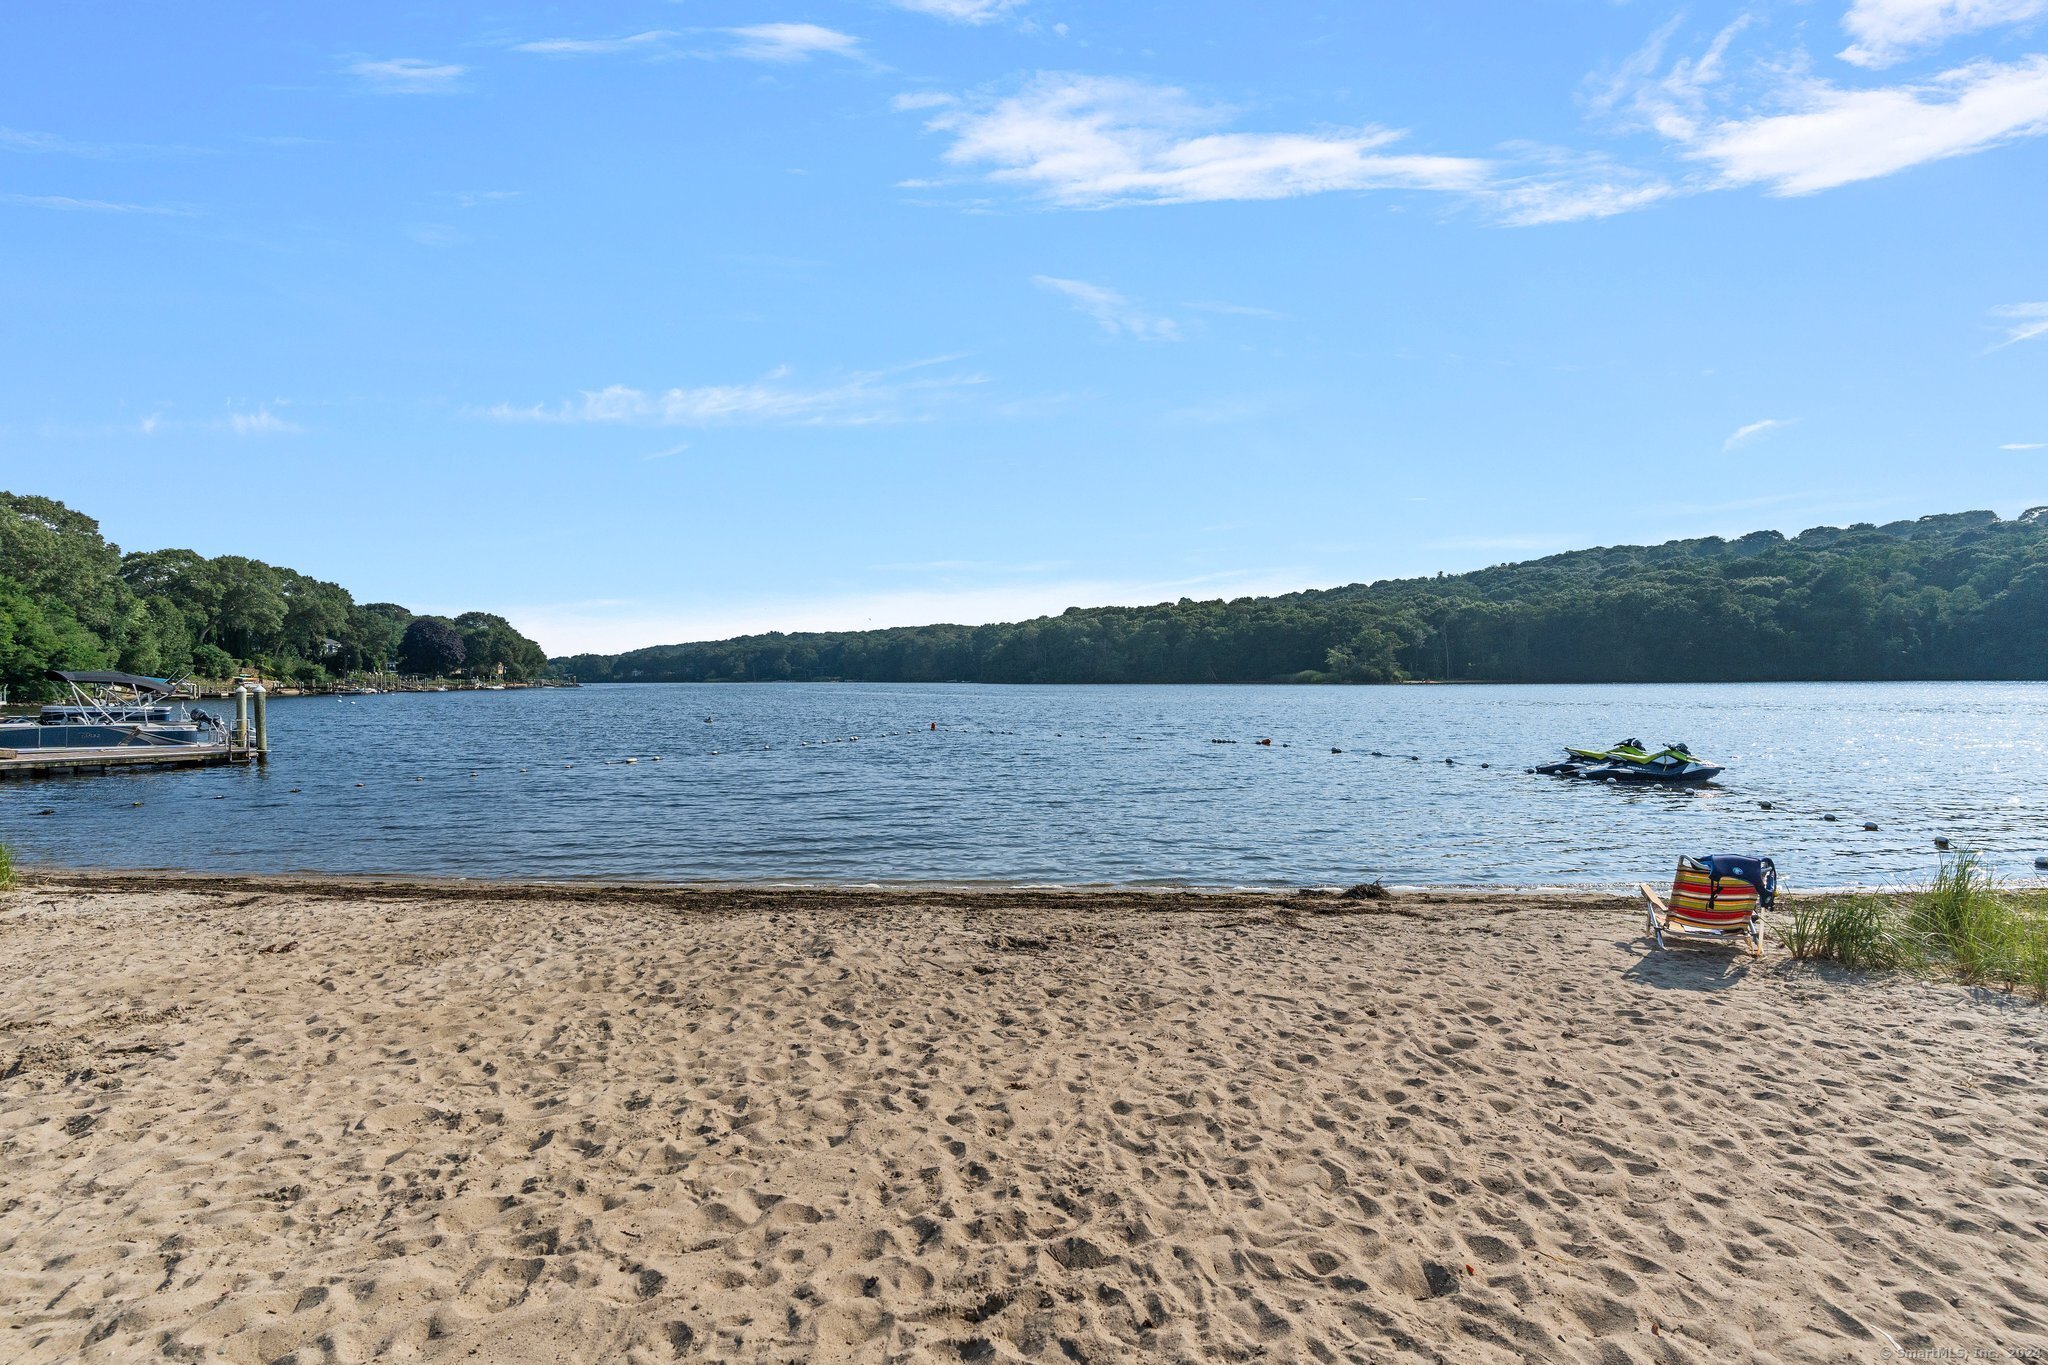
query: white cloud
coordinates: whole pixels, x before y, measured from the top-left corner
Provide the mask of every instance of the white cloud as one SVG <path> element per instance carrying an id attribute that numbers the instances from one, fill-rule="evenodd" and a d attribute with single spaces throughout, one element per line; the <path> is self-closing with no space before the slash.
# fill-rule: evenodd
<path id="1" fill-rule="evenodd" d="M 1991 310 L 1993 315 L 2003 320 L 2008 334 L 1994 349 L 2048 336 L 2048 302 L 2034 302 L 2000 306 Z"/>
<path id="2" fill-rule="evenodd" d="M 751 60 L 770 62 L 793 62 L 805 60 L 815 55 L 833 55 L 855 58 L 860 56 L 858 40 L 850 35 L 813 24 L 784 22 L 733 28 L 724 30 L 740 41 L 733 54 Z"/>
<path id="3" fill-rule="evenodd" d="M 600 39 L 548 39 L 515 44 L 512 50 L 543 55 L 592 55 L 622 52 L 644 47 L 651 44 L 658 45 L 678 35 L 672 31 L 653 30 L 616 38 Z"/>
<path id="4" fill-rule="evenodd" d="M 951 22 L 973 24 L 985 24 L 1003 18 L 1022 4 L 1024 0 L 890 0 L 899 8 L 940 18 Z"/>
<path id="5" fill-rule="evenodd" d="M 690 449 L 690 443 L 682 442 L 663 450 L 652 452 L 641 457 L 642 462 L 649 462 L 669 458 L 685 452 Z"/>
<path id="6" fill-rule="evenodd" d="M 1892 65 L 1917 51 L 1936 46 L 1954 36 L 2017 23 L 2048 13 L 2048 0 L 1854 0 L 1841 23 L 1853 41 L 1839 56 L 1852 64 L 1874 69 Z"/>
<path id="7" fill-rule="evenodd" d="M 705 426 L 737 424 L 816 426 L 878 425 L 913 420 L 927 414 L 931 404 L 949 391 L 986 382 L 979 374 L 950 374 L 913 377 L 916 371 L 951 362 L 957 357 L 944 357 L 890 370 L 855 373 L 833 383 L 809 386 L 791 383 L 786 367 L 750 383 L 676 388 L 652 392 L 621 385 L 583 391 L 578 398 L 553 407 L 498 405 L 483 414 L 498 421 L 544 423 L 600 423 L 651 426 Z"/>
<path id="8" fill-rule="evenodd" d="M 1723 451 L 1730 451 L 1745 445 L 1770 432 L 1791 424 L 1787 419 L 1764 419 L 1740 427 L 1724 441 Z"/>
<path id="9" fill-rule="evenodd" d="M 2040 442 L 2005 443 L 1998 448 L 2005 451 L 2030 451 L 2044 449 L 2048 449 L 2048 443 Z"/>
<path id="10" fill-rule="evenodd" d="M 345 70 L 359 78 L 370 88 L 380 93 L 397 94 L 427 94 L 452 92 L 458 88 L 460 80 L 469 68 L 455 64 L 438 64 L 415 58 L 396 58 L 383 60 L 358 60 L 349 64 Z"/>
<path id="11" fill-rule="evenodd" d="M 944 158 L 957 165 L 979 168 L 993 182 L 1020 186 L 1059 206 L 1072 208 L 1286 198 L 1337 191 L 1416 190 L 1449 193 L 1511 224 L 1530 225 L 1598 218 L 1642 208 L 1676 192 L 1666 181 L 1598 157 L 1563 155 L 1540 148 L 1518 148 L 1518 164 L 1471 157 L 1400 153 L 1388 150 L 1407 134 L 1377 126 L 1284 133 L 1224 132 L 1232 111 L 1197 104 L 1179 89 L 1133 80 L 1044 73 L 1015 96 L 974 102 L 920 98 L 899 108 L 939 107 L 926 126 L 953 136 Z M 935 182 L 918 180 L 900 186 L 925 189 Z"/>
<path id="12" fill-rule="evenodd" d="M 1405 134 L 1375 127 L 1278 134 L 1222 132 L 1230 112 L 1197 104 L 1179 89 L 1134 80 L 1045 73 L 1017 95 L 940 112 L 927 125 L 954 138 L 944 157 L 955 165 L 985 167 L 990 180 L 1026 188 L 1063 207 L 1096 207 L 1120 204 L 1274 199 L 1342 190 L 1387 189 L 1476 190 L 1488 181 L 1489 163 L 1469 158 L 1388 152 Z"/>
<path id="13" fill-rule="evenodd" d="M 1148 314 L 1124 296 L 1110 289 L 1083 281 L 1039 275 L 1032 278 L 1039 287 L 1064 295 L 1080 311 L 1093 318 L 1104 331 L 1113 336 L 1128 336 L 1138 340 L 1155 341 L 1173 341 L 1182 339 L 1178 325 L 1173 319 Z"/>
<path id="14" fill-rule="evenodd" d="M 230 414 L 225 420 L 226 429 L 239 436 L 259 436 L 301 433 L 304 429 L 300 426 L 279 417 L 267 408 L 261 408 L 253 412 L 238 412 Z M 151 417 L 150 429 L 153 433 L 155 420 Z"/>
<path id="15" fill-rule="evenodd" d="M 1927 162 L 1980 151 L 2014 139 L 2048 133 L 2048 56 L 2034 55 L 2009 64 L 1978 63 L 1950 70 L 1924 83 L 1852 91 L 1820 80 L 1802 80 L 1783 93 L 1791 111 L 1717 123 L 1701 129 L 1686 154 L 1716 166 L 1723 185 L 1763 184 L 1779 195 L 1801 195 L 1891 174 Z"/>

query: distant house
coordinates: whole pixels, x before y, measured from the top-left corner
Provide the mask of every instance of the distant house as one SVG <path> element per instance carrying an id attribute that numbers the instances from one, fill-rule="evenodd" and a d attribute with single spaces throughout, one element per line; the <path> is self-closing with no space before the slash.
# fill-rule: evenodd
<path id="1" fill-rule="evenodd" d="M 322 657 L 330 657 L 340 652 L 344 647 L 341 641 L 324 636 L 319 642 L 319 647 Z"/>

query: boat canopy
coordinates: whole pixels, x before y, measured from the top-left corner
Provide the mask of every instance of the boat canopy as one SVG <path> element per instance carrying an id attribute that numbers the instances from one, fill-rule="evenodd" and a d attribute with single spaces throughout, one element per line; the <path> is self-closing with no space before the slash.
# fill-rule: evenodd
<path id="1" fill-rule="evenodd" d="M 85 671 L 68 671 L 52 669 L 46 673 L 47 678 L 78 686 L 102 685 L 127 687 L 138 692 L 146 692 L 161 696 L 170 694 L 175 688 L 169 680 L 117 672 Z"/>

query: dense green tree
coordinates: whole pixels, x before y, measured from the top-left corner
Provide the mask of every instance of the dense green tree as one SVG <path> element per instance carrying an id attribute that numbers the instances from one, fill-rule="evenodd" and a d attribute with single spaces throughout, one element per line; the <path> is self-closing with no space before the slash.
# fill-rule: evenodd
<path id="1" fill-rule="evenodd" d="M 1365 584 L 1275 597 L 1093 609 L 1006 625 L 760 636 L 557 660 L 557 669 L 588 681 L 839 679 L 884 681 L 1107 682 L 1395 681 L 1400 680 L 1613 681 L 1946 678 L 2048 678 L 2048 508 L 2007 521 L 1982 511 L 1885 524 L 1813 529 L 1789 539 L 1775 532 L 1588 550 L 1463 574 Z"/>
<path id="2" fill-rule="evenodd" d="M 315 685 L 345 671 L 381 671 L 392 663 L 415 614 L 390 602 L 358 605 L 341 586 L 238 555 L 209 559 L 190 550 L 172 549 L 124 554 L 104 539 L 96 521 L 49 498 L 0 492 L 0 681 L 26 699 L 49 694 L 46 669 L 114 667 L 154 676 L 226 677 L 247 663 L 293 681 Z M 515 681 L 539 677 L 547 667 L 542 651 L 500 617 L 472 612 L 461 630 L 445 624 L 461 650 L 466 630 L 485 645 L 492 667 Z"/>
<path id="3" fill-rule="evenodd" d="M 453 625 L 461 635 L 467 672 L 476 677 L 533 677 L 545 670 L 548 661 L 537 645 L 520 634 L 502 617 L 483 612 L 469 612 L 455 618 Z"/>
<path id="4" fill-rule="evenodd" d="M 424 676 L 446 676 L 462 671 L 467 660 L 463 637 L 453 624 L 440 618 L 424 616 L 414 619 L 406 629 L 398 648 L 398 661 L 402 672 Z"/>

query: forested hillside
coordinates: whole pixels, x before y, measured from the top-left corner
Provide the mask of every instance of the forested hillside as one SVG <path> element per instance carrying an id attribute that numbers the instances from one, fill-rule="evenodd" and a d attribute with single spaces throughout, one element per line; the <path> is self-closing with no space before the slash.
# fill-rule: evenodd
<path id="1" fill-rule="evenodd" d="M 44 670 L 111 668 L 153 676 L 225 678 L 247 663 L 296 682 L 317 683 L 345 672 L 383 670 L 396 661 L 404 672 L 441 675 L 461 672 L 521 679 L 539 675 L 547 665 L 542 650 L 500 617 L 479 612 L 448 619 L 422 616 L 391 603 L 359 604 L 338 585 L 240 556 L 207 557 L 182 549 L 125 553 L 104 539 L 95 520 L 50 498 L 0 492 L 0 679 L 21 699 L 45 695 Z"/>
<path id="2" fill-rule="evenodd" d="M 1810 529 L 1790 539 L 1776 532 L 1586 550 L 1457 575 L 1379 582 L 1265 598 L 1167 603 L 1143 608 L 1074 608 L 1056 617 L 977 627 L 943 625 L 847 633 L 773 634 L 557 660 L 558 669 L 589 682 L 821 679 L 1048 683 L 1457 680 L 1586 681 L 1945 679 L 2048 679 L 2048 507 L 2008 520 L 1982 511 L 1876 525 Z"/>

